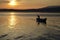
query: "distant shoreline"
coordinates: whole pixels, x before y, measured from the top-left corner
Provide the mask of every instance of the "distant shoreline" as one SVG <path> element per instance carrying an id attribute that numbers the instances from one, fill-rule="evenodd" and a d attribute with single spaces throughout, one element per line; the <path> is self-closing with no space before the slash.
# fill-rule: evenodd
<path id="1" fill-rule="evenodd" d="M 42 11 L 39 9 L 31 9 L 25 10 L 21 10 L 9 9 L 0 9 L 0 12 L 37 12 L 48 13 L 60 13 L 60 11 L 43 11 L 42 9 Z"/>
<path id="2" fill-rule="evenodd" d="M 37 9 L 33 9 L 25 10 L 20 10 L 8 9 L 0 9 L 0 12 L 37 12 L 48 13 L 60 13 L 60 11 L 54 11 L 56 12 L 52 11 L 41 11 Z"/>
<path id="3" fill-rule="evenodd" d="M 25 10 L 21 9 L 0 9 L 0 12 L 38 12 L 49 13 L 60 13 L 60 6 L 49 6 L 47 7 L 35 9 L 23 9 Z"/>

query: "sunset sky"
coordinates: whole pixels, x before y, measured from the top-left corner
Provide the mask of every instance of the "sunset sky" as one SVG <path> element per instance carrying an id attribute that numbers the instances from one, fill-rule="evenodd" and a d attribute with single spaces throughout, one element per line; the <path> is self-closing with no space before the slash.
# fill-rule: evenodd
<path id="1" fill-rule="evenodd" d="M 5 9 L 3 8 L 8 9 L 29 9 L 36 8 L 40 8 L 48 6 L 55 6 L 60 5 L 60 0 L 0 0 L 0 9 Z"/>

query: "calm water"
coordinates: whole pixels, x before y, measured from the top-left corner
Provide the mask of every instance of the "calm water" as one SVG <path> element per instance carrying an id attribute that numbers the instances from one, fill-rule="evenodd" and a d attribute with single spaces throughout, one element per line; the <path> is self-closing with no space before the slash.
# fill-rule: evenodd
<path id="1" fill-rule="evenodd" d="M 60 15 L 60 13 L 54 13 L 56 14 L 53 13 L 49 13 L 51 14 L 47 13 L 42 13 L 44 14 L 40 13 L 27 13 L 19 12 L 21 13 L 17 12 L 0 12 L 0 40 L 60 40 L 60 16 L 56 16 L 59 15 Z M 41 15 L 41 18 L 45 18 L 46 16 L 47 20 L 47 23 L 46 24 L 42 23 L 38 24 L 35 19 L 36 19 L 37 15 L 36 17 L 37 14 Z M 56 15 L 55 16 L 51 16 L 52 15 Z M 51 15 L 49 16 L 47 15 Z"/>

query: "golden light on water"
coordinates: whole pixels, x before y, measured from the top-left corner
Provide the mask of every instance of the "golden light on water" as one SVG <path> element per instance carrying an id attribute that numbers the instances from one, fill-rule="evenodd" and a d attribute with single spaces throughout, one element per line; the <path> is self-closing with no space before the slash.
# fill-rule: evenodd
<path id="1" fill-rule="evenodd" d="M 10 21 L 10 25 L 15 25 L 15 19 L 13 15 L 11 15 Z"/>
<path id="2" fill-rule="evenodd" d="M 13 12 L 9 14 L 13 15 L 16 13 Z"/>
<path id="3" fill-rule="evenodd" d="M 16 21 L 14 13 L 11 13 L 11 16 L 9 18 L 9 26 L 7 27 L 11 28 L 14 28 L 16 23 Z"/>
<path id="4" fill-rule="evenodd" d="M 10 6 L 14 6 L 17 5 L 16 0 L 10 0 L 9 4 Z"/>

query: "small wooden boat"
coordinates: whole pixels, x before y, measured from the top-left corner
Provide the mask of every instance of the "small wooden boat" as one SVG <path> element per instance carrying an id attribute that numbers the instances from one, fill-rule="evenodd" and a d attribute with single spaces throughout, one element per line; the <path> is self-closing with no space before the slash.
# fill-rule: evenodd
<path id="1" fill-rule="evenodd" d="M 36 22 L 40 22 L 38 23 L 43 22 L 41 23 L 46 23 L 47 18 L 40 18 L 39 14 L 36 19 Z"/>
<path id="2" fill-rule="evenodd" d="M 47 18 L 41 19 L 40 18 L 36 18 L 36 22 L 46 22 Z"/>

